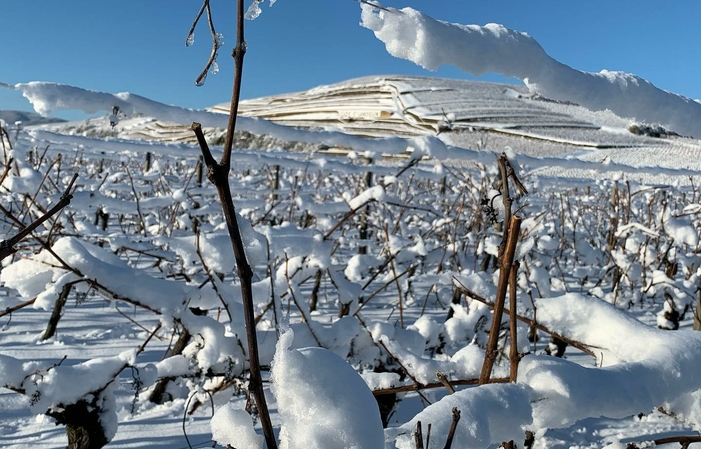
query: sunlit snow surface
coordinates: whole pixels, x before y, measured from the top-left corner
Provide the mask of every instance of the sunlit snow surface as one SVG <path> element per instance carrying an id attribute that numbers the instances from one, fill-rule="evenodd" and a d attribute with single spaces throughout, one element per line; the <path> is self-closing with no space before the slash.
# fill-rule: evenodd
<path id="1" fill-rule="evenodd" d="M 286 297 L 273 305 L 294 330 L 276 350 L 276 330 L 270 320 L 263 320 L 259 333 L 262 364 L 273 365 L 273 380 L 291 387 L 269 395 L 274 422 L 290 447 L 311 447 L 309 441 L 339 441 L 370 449 L 382 435 L 362 433 L 363 425 L 377 426 L 377 416 L 367 413 L 369 388 L 387 388 L 408 382 L 394 373 L 362 373 L 367 388 L 343 361 L 352 346 L 357 353 L 350 362 L 357 367 L 378 356 L 377 341 L 410 364 L 420 382 L 431 382 L 437 369 L 463 377 L 475 377 L 484 354 L 475 328 L 487 309 L 476 302 L 455 309 L 449 321 L 436 300 L 450 302 L 450 273 L 426 273 L 404 318 L 407 329 L 398 329 L 394 290 L 382 293 L 362 308 L 367 330 L 352 318 L 336 319 L 337 302 L 359 309 L 357 298 L 369 266 L 380 264 L 385 250 L 401 265 L 435 255 L 427 229 L 422 239 L 388 235 L 386 248 L 375 247 L 366 255 L 344 249 L 332 257 L 331 249 L 349 236 L 331 242 L 321 238 L 342 215 L 365 204 L 422 205 L 418 215 L 438 229 L 451 225 L 453 217 L 440 214 L 435 192 L 403 187 L 407 175 L 421 182 L 438 182 L 447 172 L 495 174 L 494 152 L 506 151 L 531 192 L 524 207 L 547 208 L 548 195 L 574 188 L 608 193 L 615 180 L 631 183 L 635 199 L 652 198 L 668 186 L 687 186 L 701 174 L 701 145 L 694 139 L 639 137 L 627 132 L 628 118 L 531 97 L 522 87 L 429 78 L 388 76 L 363 78 L 295 94 L 245 102 L 242 112 L 255 117 L 270 117 L 281 102 L 278 124 L 259 118 L 242 118 L 240 128 L 254 134 L 249 149 L 236 151 L 232 190 L 247 233 L 247 253 L 257 268 L 253 288 L 257 311 L 262 311 L 274 291 Z M 230 325 L 189 313 L 185 303 L 215 310 L 223 304 L 211 287 L 201 289 L 153 265 L 146 254 L 157 254 L 168 267 L 178 260 L 183 274 L 196 276 L 202 262 L 195 253 L 199 246 L 210 269 L 230 273 L 234 264 L 212 189 L 194 186 L 194 169 L 199 152 L 186 131 L 191 121 L 201 121 L 214 138 L 226 124 L 225 115 L 168 106 L 128 94 L 114 95 L 49 83 L 27 84 L 26 90 L 45 111 L 61 107 L 111 111 L 116 103 L 125 114 L 113 129 L 106 116 L 79 123 L 45 125 L 18 130 L 13 154 L 23 162 L 3 183 L 3 188 L 35 193 L 43 175 L 25 163 L 26 153 L 47 148 L 48 159 L 63 153 L 64 164 L 80 169 L 79 187 L 68 210 L 84 219 L 72 225 L 92 243 L 71 237 L 56 240 L 53 248 L 87 276 L 164 313 L 162 317 L 115 301 L 103 301 L 84 289 L 79 292 L 90 301 L 77 307 L 72 298 L 55 338 L 39 342 L 48 313 L 63 284 L 77 277 L 62 277 L 43 252 L 17 262 L 2 272 L 5 295 L 0 297 L 0 310 L 40 294 L 35 306 L 2 318 L 0 374 L 8 385 L 16 385 L 30 368 L 25 361 L 49 367 L 67 356 L 65 373 L 81 371 L 82 362 L 100 357 L 103 364 L 141 344 L 158 322 L 171 327 L 174 319 L 183 320 L 198 336 L 185 356 L 161 361 L 172 336 L 163 333 L 136 359 L 147 388 L 157 375 L 179 375 L 192 368 L 220 367 L 226 357 L 239 362 L 244 356 L 233 335 L 243 335 L 240 294 L 230 275 L 215 283 L 234 317 Z M 447 399 L 442 388 L 424 394 L 434 404 L 424 410 L 423 399 L 408 394 L 384 435 L 390 447 L 414 448 L 410 435 L 417 420 L 434 423 L 433 443 L 442 446 L 453 404 L 464 408 L 454 447 L 490 447 L 506 438 L 520 439 L 522 427 L 538 426 L 536 448 L 601 447 L 646 435 L 668 436 L 688 429 L 689 425 L 652 411 L 657 406 L 669 407 L 689 423 L 700 423 L 697 371 L 701 344 L 687 317 L 678 333 L 654 329 L 660 303 L 628 313 L 590 296 L 567 294 L 536 266 L 530 266 L 532 281 L 545 299 L 536 299 L 539 321 L 550 327 L 567 329 L 569 337 L 597 346 L 595 360 L 569 351 L 566 361 L 532 354 L 522 362 L 518 384 L 466 389 Z M 110 447 L 186 448 L 181 424 L 185 403 L 199 399 L 205 404 L 184 422 L 193 447 L 211 445 L 212 430 L 222 439 L 231 438 L 221 420 L 231 418 L 241 429 L 250 429 L 242 412 L 246 400 L 230 392 L 214 398 L 218 417 L 210 426 L 211 408 L 206 394 L 189 396 L 186 381 L 180 383 L 173 402 L 153 406 L 142 392 L 134 403 L 133 375 L 128 368 L 115 383 L 117 433 Z M 65 444 L 64 431 L 44 415 L 32 416 L 28 400 L 4 390 L 0 396 L 0 444 L 4 447 L 57 447 Z M 695 202 L 682 211 L 659 213 L 658 222 L 632 224 L 615 235 L 631 244 L 613 255 L 620 265 L 650 237 L 664 233 L 674 239 L 678 251 L 698 245 L 698 233 L 688 220 L 699 210 Z M 287 205 L 315 216 L 315 228 L 301 230 L 293 223 L 272 224 L 263 220 L 272 194 L 268 178 L 276 165 L 288 173 L 278 194 L 297 192 Z M 307 298 L 309 283 L 302 289 L 289 283 L 314 276 L 318 269 L 328 270 L 336 286 L 324 284 L 326 306 L 306 326 L 297 312 L 286 315 L 291 297 Z M 523 242 L 520 251 L 546 258 L 558 251 L 555 225 L 530 217 L 523 226 L 538 239 Z M 356 418 L 336 413 L 335 392 L 344 385 L 354 386 Z M 490 297 L 494 294 L 491 276 L 473 272 L 459 279 L 479 294 Z M 317 171 L 330 179 L 323 191 L 295 190 L 295 179 Z M 339 187 L 344 176 L 364 177 L 370 159 L 377 184 L 368 189 Z M 134 216 L 137 204 L 145 218 L 146 232 L 114 224 L 118 215 Z M 575 244 L 580 258 L 594 268 L 603 257 L 582 239 Z M 92 222 L 98 208 L 113 215 L 113 226 L 104 233 Z M 443 338 L 448 352 L 432 359 L 423 350 Z M 346 434 L 336 436 L 322 425 L 315 429 L 309 418 L 334 429 L 347 420 Z M 479 250 L 496 255 L 498 239 L 491 234 Z M 198 240 L 189 230 L 195 215 L 207 233 Z M 671 293 L 687 299 L 694 286 L 678 283 Z M 45 401 L 82 393 L 77 387 L 44 397 Z M 153 153 L 156 164 L 148 172 L 142 169 L 144 153 Z M 266 277 L 267 247 L 279 260 Z M 412 159 L 421 161 L 405 175 L 397 176 L 398 169 Z M 568 287 L 579 293 L 577 273 L 567 273 Z M 243 445 L 256 448 L 260 440 L 247 433 Z M 631 262 L 625 275 L 633 277 L 643 269 Z M 430 311 L 419 320 L 420 303 L 430 302 Z M 301 142 L 294 152 L 279 149 L 292 141 Z M 300 392 L 320 393 L 313 405 Z M 304 349 L 321 343 L 333 353 Z M 328 366 L 333 378 L 325 379 L 320 366 Z M 52 376 L 36 383 L 51 388 Z M 656 271 L 656 280 L 667 282 L 664 272 Z M 98 173 L 99 159 L 105 161 L 105 172 Z M 135 178 L 133 187 L 123 167 Z"/>

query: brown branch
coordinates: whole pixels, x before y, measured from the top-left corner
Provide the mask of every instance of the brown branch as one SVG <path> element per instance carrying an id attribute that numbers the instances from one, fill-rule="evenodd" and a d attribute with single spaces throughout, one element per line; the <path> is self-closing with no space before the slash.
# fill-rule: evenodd
<path id="1" fill-rule="evenodd" d="M 516 319 L 563 341 L 589 355 L 596 358 L 596 354 L 589 348 L 603 349 L 592 345 L 587 345 L 570 339 L 558 333 L 553 331 L 532 319 L 520 315 L 516 315 Z M 494 304 L 486 299 L 478 295 L 470 290 L 455 277 L 453 279 L 458 289 L 469 298 L 479 301 L 492 309 L 494 308 Z M 505 311 L 506 313 L 510 315 L 510 311 Z"/>
<path id="2" fill-rule="evenodd" d="M 231 164 L 231 158 L 241 87 L 243 63 L 246 47 L 244 36 L 244 0 L 237 0 L 237 42 L 232 54 L 235 65 L 235 70 L 227 131 L 221 162 L 217 164 L 212 155 L 199 124 L 193 123 L 192 128 L 197 138 L 207 169 L 207 177 L 217 189 L 223 211 L 235 258 L 242 296 L 245 323 L 247 336 L 250 373 L 249 391 L 254 400 L 259 413 L 261 424 L 268 449 L 277 449 L 277 444 L 264 393 L 259 356 L 254 311 L 252 284 L 253 273 L 247 259 L 228 180 Z"/>
<path id="3" fill-rule="evenodd" d="M 0 312 L 0 317 L 4 317 L 6 315 L 11 314 L 16 311 L 21 309 L 32 304 L 36 301 L 36 298 L 33 298 L 33 299 L 26 301 L 15 306 L 9 307 L 7 307 L 4 311 Z"/>
<path id="4" fill-rule="evenodd" d="M 59 212 L 69 204 L 72 198 L 72 196 L 70 192 L 74 183 L 78 176 L 76 172 L 72 178 L 62 196 L 57 204 L 39 218 L 21 230 L 13 237 L 8 240 L 3 240 L 0 244 L 0 261 L 17 251 L 14 246 L 47 220 L 51 217 Z"/>
<path id="5" fill-rule="evenodd" d="M 480 385 L 486 383 L 490 378 L 492 369 L 497 357 L 497 348 L 499 332 L 504 309 L 504 305 L 509 281 L 509 277 L 517 244 L 521 222 L 521 218 L 517 216 L 511 216 L 506 242 L 505 249 L 500 258 L 500 271 L 491 326 L 487 344 L 485 357 L 480 376 Z"/>
<path id="6" fill-rule="evenodd" d="M 518 261 L 511 266 L 509 280 L 509 294 L 510 306 L 509 310 L 510 322 L 510 352 L 509 356 L 510 360 L 510 378 L 511 382 L 517 382 L 518 366 L 521 357 L 518 351 L 517 326 L 517 320 L 514 318 L 517 314 L 517 279 Z"/>
<path id="7" fill-rule="evenodd" d="M 423 384 L 416 383 L 381 389 L 372 390 L 373 396 L 379 396 L 399 393 L 403 393 L 423 390 L 428 389 L 445 388 L 444 384 L 440 382 L 433 383 Z M 458 380 L 450 381 L 450 386 L 456 386 L 477 385 L 480 379 L 466 379 L 464 380 Z M 491 378 L 488 383 L 507 383 L 511 380 L 508 378 Z"/>
<path id="8" fill-rule="evenodd" d="M 452 407 L 452 421 L 450 429 L 447 438 L 446 443 L 443 449 L 451 449 L 454 436 L 456 431 L 457 425 L 460 419 L 460 410 L 457 409 L 457 407 Z"/>
<path id="9" fill-rule="evenodd" d="M 391 279 L 388 281 L 375 291 L 371 294 L 364 300 L 362 304 L 361 303 L 353 314 L 353 316 L 357 316 L 362 308 L 374 297 L 388 287 L 394 282 L 394 279 Z M 399 274 L 398 273 L 398 278 L 400 278 L 418 266 L 418 264 L 413 264 L 405 270 Z"/>

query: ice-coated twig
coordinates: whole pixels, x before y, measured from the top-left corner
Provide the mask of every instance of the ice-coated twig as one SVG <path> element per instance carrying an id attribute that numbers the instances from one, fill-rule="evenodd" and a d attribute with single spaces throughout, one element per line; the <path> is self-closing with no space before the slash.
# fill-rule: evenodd
<path id="1" fill-rule="evenodd" d="M 194 33 L 196 26 L 201 18 L 202 14 L 206 11 L 208 25 L 212 39 L 212 47 L 209 58 L 206 63 L 203 69 L 195 81 L 195 85 L 199 86 L 203 85 L 210 70 L 215 68 L 218 51 L 222 44 L 221 37 L 216 31 L 214 25 L 211 12 L 210 1 L 208 0 L 204 0 L 203 4 L 195 18 L 186 39 L 186 46 L 190 46 L 194 41 Z"/>

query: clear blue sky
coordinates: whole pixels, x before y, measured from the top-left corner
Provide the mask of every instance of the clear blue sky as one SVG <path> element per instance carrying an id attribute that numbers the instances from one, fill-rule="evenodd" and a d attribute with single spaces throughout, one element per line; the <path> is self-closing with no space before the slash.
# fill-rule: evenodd
<path id="1" fill-rule="evenodd" d="M 211 0 L 216 28 L 224 35 L 225 44 L 219 56 L 220 73 L 209 76 L 205 87 L 195 87 L 193 82 L 210 53 L 209 33 L 204 22 L 197 29 L 194 47 L 184 46 L 186 34 L 202 2 L 195 0 L 135 0 L 113 1 L 91 0 L 29 0 L 2 2 L 0 17 L 0 82 L 54 81 L 107 92 L 133 92 L 165 103 L 200 109 L 229 99 L 233 69 L 230 54 L 235 41 L 234 0 Z M 441 20 L 466 24 L 500 23 L 533 36 L 553 58 L 580 70 L 597 71 L 603 69 L 628 71 L 649 80 L 661 88 L 693 98 L 701 98 L 701 0 L 648 1 L 610 0 L 565 1 L 559 0 L 385 0 L 381 4 L 392 7 L 413 7 Z M 262 15 L 254 21 L 246 21 L 246 36 L 249 46 L 244 66 L 243 97 L 247 98 L 306 89 L 364 75 L 385 74 L 432 74 L 409 62 L 391 58 L 370 31 L 359 26 L 359 5 L 353 0 L 280 0 L 271 8 L 264 2 Z M 30 105 L 17 93 L 0 88 L 0 109 L 31 110 Z M 474 79 L 469 75 L 447 66 L 437 71 L 438 76 Z M 482 79 L 500 81 L 500 77 L 487 75 Z M 65 117 L 76 116 L 66 112 L 56 114 Z"/>

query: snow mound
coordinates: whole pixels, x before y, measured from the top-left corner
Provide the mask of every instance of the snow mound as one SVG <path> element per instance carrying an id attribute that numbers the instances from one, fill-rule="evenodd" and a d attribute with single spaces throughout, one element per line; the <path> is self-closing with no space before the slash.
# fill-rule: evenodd
<path id="1" fill-rule="evenodd" d="M 218 409 L 212 418 L 211 423 L 211 428 L 214 441 L 223 446 L 229 445 L 238 449 L 260 449 L 263 444 L 263 437 L 255 432 L 251 417 L 245 410 L 235 408 L 233 404 L 230 403 Z"/>
<path id="2" fill-rule="evenodd" d="M 378 406 L 372 394 L 359 374 L 344 360 L 329 350 L 319 348 L 289 349 L 294 338 L 294 332 L 289 330 L 281 336 L 277 346 L 272 371 L 272 389 L 277 401 L 281 420 L 280 449 L 378 449 L 384 447 L 384 436 Z"/>

